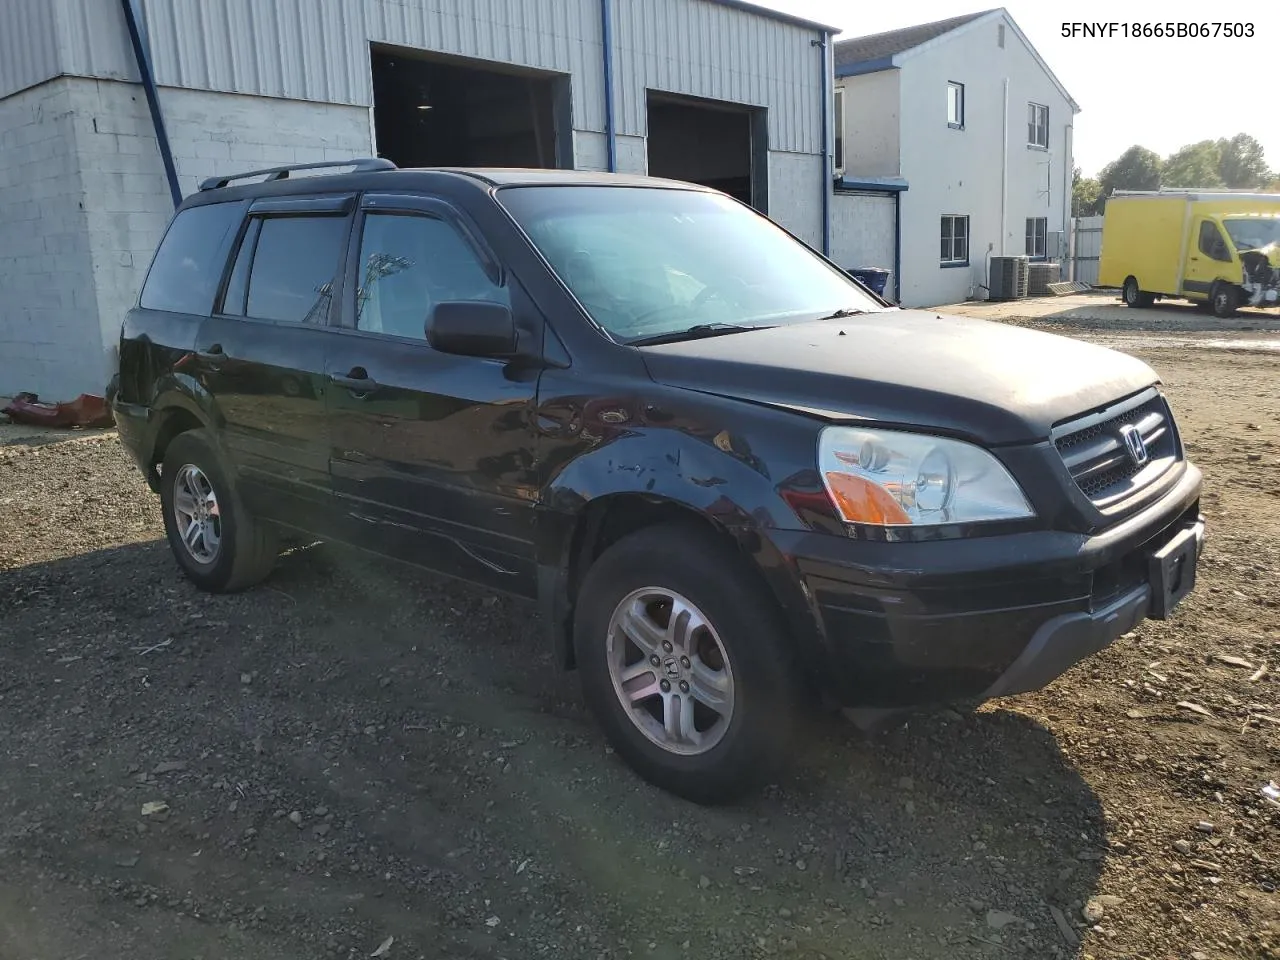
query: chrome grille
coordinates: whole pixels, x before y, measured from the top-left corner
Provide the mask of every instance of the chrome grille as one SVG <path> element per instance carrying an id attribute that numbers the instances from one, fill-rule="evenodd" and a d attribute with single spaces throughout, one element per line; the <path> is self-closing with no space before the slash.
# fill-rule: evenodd
<path id="1" fill-rule="evenodd" d="M 1182 457 L 1167 402 L 1157 391 L 1150 390 L 1105 410 L 1060 425 L 1053 430 L 1054 443 L 1069 473 L 1081 491 L 1097 506 L 1104 507 L 1120 502 L 1154 482 Z M 1129 432 L 1141 438 L 1140 444 L 1126 438 Z M 1145 461 L 1137 454 L 1143 450 L 1147 453 Z"/>

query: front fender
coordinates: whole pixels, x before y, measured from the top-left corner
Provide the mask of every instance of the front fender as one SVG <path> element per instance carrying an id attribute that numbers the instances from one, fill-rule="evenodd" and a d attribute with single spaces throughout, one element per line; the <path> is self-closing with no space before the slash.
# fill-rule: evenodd
<path id="1" fill-rule="evenodd" d="M 639 494 L 669 500 L 704 513 L 730 531 L 761 525 L 798 526 L 798 519 L 780 496 L 766 466 L 748 452 L 734 446 L 734 439 L 726 430 L 708 442 L 668 430 L 642 428 L 628 432 L 574 459 L 561 470 L 544 491 L 544 506 L 557 512 L 576 514 L 594 499 L 621 494 Z"/>
<path id="2" fill-rule="evenodd" d="M 641 498 L 653 504 L 682 509 L 697 514 L 734 539 L 740 551 L 772 591 L 794 636 L 801 640 L 805 658 L 820 647 L 815 625 L 791 558 L 778 549 L 770 536 L 771 529 L 811 530 L 792 505 L 821 485 L 813 465 L 795 461 L 782 454 L 794 437 L 769 451 L 755 453 L 745 437 L 725 430 L 706 438 L 675 430 L 640 427 L 622 433 L 569 461 L 545 488 L 538 526 L 539 595 L 559 650 L 563 650 L 571 608 L 568 573 L 580 529 L 595 507 L 624 498 Z M 808 453 L 813 447 L 805 441 L 798 446 Z"/>

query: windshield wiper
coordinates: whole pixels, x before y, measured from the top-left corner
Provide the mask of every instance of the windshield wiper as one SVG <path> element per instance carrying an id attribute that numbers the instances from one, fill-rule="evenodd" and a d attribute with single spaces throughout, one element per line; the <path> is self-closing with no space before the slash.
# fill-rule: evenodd
<path id="1" fill-rule="evenodd" d="M 682 330 L 640 337 L 629 340 L 627 344 L 633 346 L 640 346 L 679 342 L 755 330 L 768 329 L 767 326 L 746 325 L 719 322 L 698 324 Z"/>

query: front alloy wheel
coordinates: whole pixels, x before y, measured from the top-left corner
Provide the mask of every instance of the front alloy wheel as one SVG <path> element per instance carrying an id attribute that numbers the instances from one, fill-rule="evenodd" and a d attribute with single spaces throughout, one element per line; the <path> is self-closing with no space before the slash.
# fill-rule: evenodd
<path id="1" fill-rule="evenodd" d="M 610 621 L 607 642 L 608 665 L 614 691 L 632 723 L 656 745 L 677 755 L 695 755 L 711 750 L 720 742 L 732 721 L 734 705 L 734 673 L 724 647 L 709 620 L 690 600 L 669 589 L 645 586 L 628 594 L 618 605 Z"/>
<path id="2" fill-rule="evenodd" d="M 699 803 L 718 803 L 734 799 L 774 777 L 790 758 L 792 733 L 799 703 L 795 650 L 775 601 L 749 560 L 724 541 L 683 522 L 647 527 L 612 544 L 590 565 L 576 594 L 573 645 L 586 699 L 618 755 L 649 782 Z"/>

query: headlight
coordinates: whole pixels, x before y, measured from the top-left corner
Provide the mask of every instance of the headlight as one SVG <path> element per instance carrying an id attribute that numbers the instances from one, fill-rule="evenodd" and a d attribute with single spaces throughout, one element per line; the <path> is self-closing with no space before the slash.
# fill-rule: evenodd
<path id="1" fill-rule="evenodd" d="M 961 441 L 902 432 L 844 427 L 824 428 L 819 441 L 819 467 L 827 490 L 844 521 L 885 526 L 950 524 L 1025 518 L 1035 514 L 1016 481 L 995 457 L 978 447 Z"/>

